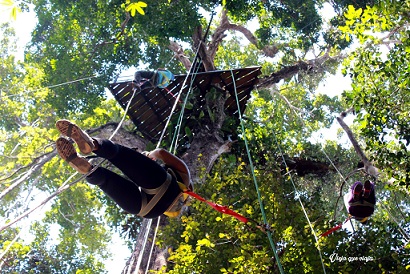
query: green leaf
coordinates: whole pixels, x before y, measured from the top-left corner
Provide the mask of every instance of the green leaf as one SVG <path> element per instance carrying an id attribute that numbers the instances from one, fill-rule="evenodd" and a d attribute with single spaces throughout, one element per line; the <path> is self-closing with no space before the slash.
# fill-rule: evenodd
<path id="1" fill-rule="evenodd" d="M 192 137 L 192 132 L 189 127 L 186 126 L 185 128 L 185 132 L 188 137 Z"/>

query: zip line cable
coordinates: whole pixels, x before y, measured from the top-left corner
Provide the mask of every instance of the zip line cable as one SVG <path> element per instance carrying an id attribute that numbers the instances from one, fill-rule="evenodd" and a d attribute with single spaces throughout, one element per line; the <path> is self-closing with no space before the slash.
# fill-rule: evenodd
<path id="1" fill-rule="evenodd" d="M 173 146 L 173 149 L 174 153 L 175 153 L 178 146 L 178 136 L 180 135 L 181 127 L 185 111 L 185 108 L 189 98 L 190 93 L 191 95 L 192 89 L 197 70 L 193 74 L 193 77 L 191 77 L 190 85 L 188 89 L 188 91 L 184 100 L 181 108 L 181 112 L 179 116 L 176 128 L 177 133 L 175 134 L 171 144 L 171 149 Z M 196 69 L 199 70 L 199 66 Z M 179 100 L 179 96 L 178 98 L 175 100 Z"/>
<path id="2" fill-rule="evenodd" d="M 301 206 L 303 212 L 306 218 L 311 229 L 311 230 L 316 242 L 316 246 L 319 252 L 319 254 L 322 266 L 323 272 L 326 274 L 326 272 L 321 251 L 316 233 L 311 223 L 305 208 L 300 198 L 300 195 L 297 195 L 297 190 L 291 174 L 290 171 L 288 175 L 289 177 L 291 182 L 298 200 Z M 286 168 L 286 170 L 289 170 L 283 153 L 275 134 L 273 134 L 273 137 L 281 155 L 283 163 L 285 164 Z"/>
<path id="3" fill-rule="evenodd" d="M 212 12 L 211 15 L 206 31 L 203 38 L 198 45 L 193 62 L 183 83 L 181 87 L 181 90 L 178 95 L 175 99 L 175 103 L 171 111 L 171 113 L 167 120 L 165 127 L 165 129 L 168 125 L 171 119 L 172 114 L 175 110 L 177 103 L 180 99 L 182 92 L 183 88 L 184 88 L 187 81 L 189 75 L 193 75 L 196 76 L 196 72 L 199 70 L 201 61 L 200 62 L 199 55 L 199 51 L 201 46 L 205 40 L 208 35 L 213 18 L 216 12 Z M 191 89 L 194 78 L 191 79 L 191 84 L 184 102 L 183 108 L 181 110 L 182 113 L 184 113 L 184 109 L 187 101 L 188 95 Z M 161 134 L 160 141 L 163 138 L 165 131 Z M 174 150 L 176 150 L 177 145 L 175 143 L 175 146 Z M 180 129 L 179 127 L 178 130 L 178 134 L 179 136 Z M 184 115 L 180 115 L 180 117 L 182 116 Z M 176 142 L 177 144 L 177 139 Z"/>
<path id="4" fill-rule="evenodd" d="M 151 250 L 150 248 L 149 256 L 147 262 L 146 268 L 144 273 L 148 273 L 149 269 L 149 265 L 151 260 L 152 255 L 154 246 L 155 246 L 155 242 L 158 230 L 159 225 L 160 223 L 161 217 L 160 215 L 157 219 L 156 227 L 154 233 L 152 241 Z"/>
<path id="5" fill-rule="evenodd" d="M 194 61 L 190 68 L 190 69 L 184 80 L 183 84 L 181 85 L 181 89 L 176 98 L 175 97 L 175 102 L 171 110 L 163 130 L 160 137 L 159 141 L 157 144 L 157 148 L 158 148 L 165 134 L 166 130 L 170 122 L 172 115 L 174 112 L 182 94 L 182 91 L 185 86 L 189 76 L 190 75 L 192 74 L 193 67 L 195 63 L 195 61 L 199 53 L 199 46 L 198 49 L 195 56 L 196 56 Z M 184 108 L 182 108 L 181 110 L 182 114 L 184 112 Z M 185 102 L 187 101 L 187 97 L 186 95 Z M 184 102 L 184 106 L 185 108 L 185 104 Z M 180 122 L 180 120 L 177 121 Z M 192 85 L 192 80 L 191 83 Z M 179 130 L 178 133 L 179 135 Z"/>
<path id="6" fill-rule="evenodd" d="M 240 105 L 237 93 L 236 85 L 236 81 L 232 69 L 231 71 L 232 80 L 233 84 L 235 93 L 235 97 L 238 109 L 238 113 L 239 119 L 241 126 L 244 141 L 247 152 L 249 162 L 255 186 L 257 193 L 259 203 L 261 212 L 263 217 L 263 221 L 265 225 L 268 225 L 267 219 L 262 201 L 261 195 L 254 171 L 254 169 L 252 159 L 250 153 L 245 130 L 242 118 L 241 110 L 240 109 Z M 266 232 L 276 260 L 279 269 L 282 274 L 284 273 L 275 245 L 273 241 L 272 235 L 270 231 L 268 229 Z"/>
<path id="7" fill-rule="evenodd" d="M 44 205 L 53 198 L 66 190 L 75 184 L 82 180 L 91 173 L 105 161 L 106 160 L 104 160 L 100 162 L 100 163 L 93 167 L 93 169 L 88 173 L 83 175 L 77 179 L 70 183 L 69 183 L 78 173 L 79 172 L 75 172 L 69 176 L 58 189 L 45 199 L 38 205 L 31 209 L 24 212 L 17 217 L 13 220 L 0 226 L 0 232 L 5 229 L 9 227 L 15 223 L 26 217 L 31 213 L 39 208 Z M 116 129 L 113 134 L 109 137 L 109 140 L 111 140 L 117 132 L 118 130 L 122 125 L 123 121 L 124 121 L 127 114 L 128 108 L 130 107 L 130 103 L 132 99 L 135 95 L 135 90 L 132 95 L 131 99 L 127 105 L 126 109 L 122 118 Z"/>
<path id="8" fill-rule="evenodd" d="M 322 152 L 326 158 L 330 163 L 340 177 L 344 183 L 344 184 L 347 183 L 346 179 L 341 172 L 334 163 L 324 149 L 322 143 L 320 146 L 321 153 Z M 291 107 L 290 109 L 291 109 L 298 119 L 303 127 L 308 128 L 304 120 L 295 109 Z M 313 134 L 312 137 L 316 143 L 319 143 L 317 139 Z M 289 102 L 286 103 L 290 104 Z"/>
<path id="9" fill-rule="evenodd" d="M 356 171 L 349 173 L 345 178 L 341 173 L 339 169 L 338 169 L 325 151 L 322 145 L 321 146 L 321 150 L 326 157 L 328 159 L 339 175 L 342 178 L 343 182 L 342 187 L 346 182 L 347 178 L 349 177 L 359 170 L 354 170 Z M 404 239 L 408 241 L 408 234 L 401 227 L 399 223 L 392 215 L 387 208 L 382 205 L 392 220 L 395 222 L 398 227 L 400 232 L 404 238 Z M 350 221 L 350 225 L 354 231 L 354 227 L 352 222 L 352 218 L 347 218 L 343 223 L 335 227 L 324 233 L 325 235 L 329 234 L 335 230 L 342 227 L 340 226 L 342 225 L 348 221 Z M 305 127 L 307 127 L 304 121 L 300 115 L 296 112 L 294 108 L 291 108 L 295 114 L 301 122 L 301 124 Z M 292 177 L 290 177 L 293 185 L 296 192 L 296 190 Z M 320 256 L 322 257 L 321 254 L 319 246 L 318 247 Z M 313 135 L 313 137 L 317 143 L 318 142 L 316 138 Z M 282 157 L 285 164 L 286 166 L 286 163 L 284 159 L 282 153 Z M 316 241 L 317 241 L 317 237 L 315 233 L 314 233 Z M 337 201 L 338 202 L 340 198 L 340 194 L 339 197 Z M 300 202 L 303 208 L 303 205 L 299 199 Z M 336 204 L 336 209 L 337 207 L 337 202 Z M 336 210 L 335 212 L 334 216 L 335 214 L 336 216 Z M 310 221 L 308 219 L 309 223 L 310 225 Z M 322 266 L 323 264 L 323 259 L 322 261 Z"/>
<path id="10" fill-rule="evenodd" d="M 167 120 L 156 147 L 157 149 L 161 143 L 171 119 L 174 112 L 182 94 L 183 89 L 185 86 L 189 76 L 194 75 L 191 79 L 189 88 L 182 107 L 181 110 L 176 127 L 176 134 L 174 130 L 174 132 L 170 148 L 170 152 L 176 153 L 178 138 L 180 132 L 181 126 L 183 119 L 185 107 L 194 82 L 195 77 L 200 67 L 199 52 L 200 47 L 203 41 L 200 41 L 195 56 L 194 60 L 186 76 L 182 85 L 181 84 L 181 89 L 176 98 Z M 147 273 L 152 254 L 152 252 L 158 229 L 161 216 L 158 219 L 153 238 L 152 243 L 151 249 L 148 260 L 145 273 Z M 206 38 L 208 33 L 213 19 L 214 13 L 212 13 L 207 29 L 203 39 L 204 41 Z M 136 269 L 139 269 L 140 264 L 143 256 L 138 256 L 140 257 L 138 261 Z M 149 224 L 149 229 L 150 229 L 152 222 L 151 218 Z M 146 241 L 145 241 L 143 250 L 141 251 L 145 250 Z M 140 255 L 142 253 L 140 250 Z M 174 146 L 174 148 L 171 147 Z"/>
<path id="11" fill-rule="evenodd" d="M 389 210 L 387 206 L 382 203 L 379 203 L 379 204 L 387 213 L 389 217 L 392 221 L 396 223 L 397 226 L 399 231 L 402 235 L 406 241 L 410 241 L 410 237 L 407 233 L 401 226 L 398 221 L 396 217 L 394 217 L 390 210 Z"/>
<path id="12" fill-rule="evenodd" d="M 157 143 L 156 148 L 160 146 L 172 116 L 180 99 L 183 89 L 188 78 L 190 74 L 189 72 L 185 77 L 184 82 L 178 95 L 175 99 L 174 105 L 173 106 L 168 117 L 166 124 L 164 127 L 159 140 Z M 151 249 L 149 254 L 146 268 L 145 273 L 147 273 L 149 266 L 156 237 L 160 222 L 161 216 L 159 216 L 157 222 L 154 232 L 154 235 L 152 241 Z M 183 107 L 180 113 L 176 127 L 177 129 L 180 128 L 183 119 L 184 111 L 183 111 L 189 95 L 192 85 L 193 81 L 191 79 L 191 83 L 186 96 Z M 143 244 L 142 249 L 141 247 L 136 267 L 136 269 L 140 269 L 140 267 L 147 240 L 149 233 L 146 233 L 144 237 Z M 152 224 L 152 219 L 148 219 L 147 230 L 148 232 L 151 228 Z M 178 139 L 179 132 L 178 129 L 176 133 L 174 130 L 173 140 Z M 174 148 L 174 154 L 176 150 L 176 144 Z M 191 67 L 194 67 L 195 61 Z M 198 53 L 197 50 L 196 57 Z M 170 151 L 172 151 L 171 147 Z M 172 143 L 171 146 L 172 147 Z"/>
<path id="13" fill-rule="evenodd" d="M 6 95 L 0 96 L 0 100 L 4 98 L 10 98 L 22 96 L 27 94 L 34 93 L 34 92 L 49 88 L 51 89 L 52 88 L 58 87 L 75 83 L 80 81 L 87 80 L 98 77 L 97 75 L 92 75 L 94 76 L 90 76 L 69 81 L 57 84 L 44 87 L 29 91 L 25 91 L 24 93 L 11 95 Z"/>
<path id="14" fill-rule="evenodd" d="M 298 195 L 298 200 L 301 206 L 303 212 L 308 223 L 310 227 L 316 242 L 316 244 L 319 254 L 322 266 L 323 272 L 326 273 L 321 250 L 320 248 L 318 239 L 315 231 L 314 230 L 306 211 L 304 206 L 299 196 Z M 282 160 L 283 161 L 285 165 L 288 171 L 288 167 L 286 162 L 281 148 L 279 144 L 275 134 L 273 134 L 276 144 L 281 154 Z M 334 167 L 338 172 L 340 176 L 344 179 L 343 175 L 338 170 L 336 166 L 335 166 L 330 158 L 325 151 L 321 148 L 322 151 L 330 162 L 331 162 Z M 301 118 L 297 113 L 294 108 L 290 108 L 302 122 L 302 126 L 306 126 L 304 122 Z M 297 194 L 297 190 L 292 177 L 290 173 L 289 174 L 290 180 L 294 188 L 295 192 Z"/>

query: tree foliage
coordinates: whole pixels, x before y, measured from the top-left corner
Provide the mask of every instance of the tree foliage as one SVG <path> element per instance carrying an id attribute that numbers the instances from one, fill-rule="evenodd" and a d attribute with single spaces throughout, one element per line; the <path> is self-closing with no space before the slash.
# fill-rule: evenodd
<path id="1" fill-rule="evenodd" d="M 330 1 L 336 15 L 328 21 L 319 11 L 326 1 L 146 1 L 66 1 L 31 1 L 38 19 L 22 63 L 15 60 L 15 36 L 9 25 L 2 26 L 0 101 L 4 107 L 0 109 L 0 191 L 1 241 L 0 268 L 8 273 L 105 273 L 104 264 L 113 249 L 109 242 L 113 231 L 122 232 L 131 249 L 140 230 L 141 219 L 123 212 L 98 190 L 86 184 L 55 154 L 54 141 L 59 135 L 53 125 L 58 118 L 71 119 L 90 131 L 90 135 L 109 136 L 102 128 L 119 122 L 123 114 L 115 100 L 106 97 L 106 86 L 125 69 L 145 66 L 149 68 L 168 67 L 176 73 L 184 73 L 198 50 L 205 68 L 226 69 L 259 65 L 263 73 L 242 117 L 243 127 L 233 128 L 235 117 L 227 117 L 217 133 L 221 139 L 233 138 L 229 152 L 219 157 L 209 174 L 204 167 L 195 180 L 206 182 L 195 186 L 195 191 L 210 200 L 224 205 L 258 222 L 263 222 L 262 205 L 281 264 L 286 273 L 316 273 L 325 268 L 328 273 L 368 272 L 402 273 L 409 269 L 409 205 L 407 184 L 409 179 L 408 72 L 408 1 Z M 186 214 L 161 229 L 157 245 L 169 252 L 168 265 L 161 270 L 170 273 L 280 273 L 268 236 L 252 223 L 248 226 L 229 216 L 222 215 L 204 204 L 193 200 Z M 335 115 L 353 106 L 357 115 L 352 128 L 369 157 L 383 173 L 377 184 L 378 206 L 368 225 L 362 226 L 354 222 L 327 237 L 316 240 L 317 236 L 346 219 L 340 197 L 354 181 L 367 177 L 361 173 L 352 173 L 360 159 L 351 148 L 340 141 L 318 137 L 318 132 L 331 126 Z M 339 97 L 316 92 L 320 84 L 328 74 L 334 74 L 343 60 L 345 73 L 353 80 L 352 88 Z M 215 118 L 211 108 L 208 113 L 194 112 L 183 129 L 192 142 L 202 131 L 212 127 Z M 320 164 L 321 171 L 306 169 L 301 174 L 296 167 L 301 161 Z M 34 208 L 44 202 L 42 216 L 22 216 L 27 209 Z M 215 106 L 223 98 L 211 90 L 206 99 L 210 106 Z M 137 128 L 125 123 L 122 130 L 138 136 Z M 27 2 L 16 2 L 24 12 L 30 7 Z M 81 180 L 60 193 L 61 189 L 77 179 Z M 194 109 L 196 98 L 191 97 L 188 105 Z M 29 229 L 32 240 L 23 239 Z M 218 11 L 211 22 L 209 14 Z M 209 22 L 210 33 L 204 36 Z M 127 134 L 123 141 L 131 139 Z"/>
<path id="2" fill-rule="evenodd" d="M 373 158 L 378 164 L 384 167 L 385 172 L 396 180 L 396 184 L 409 184 L 409 160 L 410 128 L 408 124 L 409 95 L 407 74 L 409 46 L 408 32 L 406 28 L 408 22 L 405 15 L 409 13 L 409 4 L 407 0 L 403 6 L 400 2 L 393 1 L 391 5 L 384 2 L 374 6 L 363 9 L 354 9 L 351 5 L 346 13 L 346 26 L 342 27 L 345 34 L 355 36 L 362 45 L 354 54 L 347 65 L 346 73 L 350 74 L 353 81 L 352 90 L 344 94 L 347 104 L 353 106 L 358 113 L 357 121 L 360 125 L 360 134 L 365 138 L 367 147 Z"/>

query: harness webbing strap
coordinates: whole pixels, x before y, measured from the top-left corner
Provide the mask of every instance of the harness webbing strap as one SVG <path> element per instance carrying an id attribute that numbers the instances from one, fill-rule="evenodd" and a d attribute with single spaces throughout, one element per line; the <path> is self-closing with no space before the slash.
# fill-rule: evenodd
<path id="1" fill-rule="evenodd" d="M 142 189 L 143 191 L 141 192 L 143 197 L 142 202 L 142 207 L 138 215 L 142 217 L 143 217 L 148 214 L 159 201 L 167 191 L 169 186 L 172 181 L 172 177 L 168 172 L 167 174 L 167 178 L 163 184 L 159 187 L 155 189 Z M 146 200 L 146 196 L 145 193 L 153 195 L 155 195 L 147 204 Z"/>
<path id="2" fill-rule="evenodd" d="M 158 187 L 153 189 L 141 188 L 146 194 L 154 195 L 156 194 L 163 188 L 164 184 L 163 184 Z M 168 179 L 167 177 L 166 181 Z"/>

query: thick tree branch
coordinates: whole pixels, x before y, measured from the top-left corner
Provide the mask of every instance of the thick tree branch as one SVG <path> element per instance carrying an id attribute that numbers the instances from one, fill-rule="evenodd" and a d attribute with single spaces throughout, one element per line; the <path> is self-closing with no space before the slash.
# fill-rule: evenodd
<path id="1" fill-rule="evenodd" d="M 306 72 L 310 71 L 313 67 L 312 66 L 309 62 L 301 61 L 296 64 L 289 66 L 284 67 L 278 71 L 273 73 L 270 75 L 260 80 L 260 83 L 258 84 L 258 88 L 267 88 L 275 84 L 280 82 L 281 80 L 290 78 L 303 71 Z"/>
<path id="2" fill-rule="evenodd" d="M 280 82 L 281 80 L 288 79 L 302 72 L 308 73 L 312 72 L 323 71 L 325 66 L 325 63 L 330 60 L 336 60 L 340 59 L 343 55 L 339 55 L 331 57 L 329 54 L 329 49 L 320 57 L 315 59 L 304 61 L 300 61 L 293 65 L 288 66 L 284 67 L 278 71 L 273 73 L 267 77 L 261 78 L 259 84 L 256 86 L 259 88 L 268 88 Z"/>
<path id="3" fill-rule="evenodd" d="M 182 63 L 188 72 L 192 64 L 188 57 L 184 54 L 184 50 L 183 49 L 179 44 L 174 41 L 170 41 L 170 45 L 168 47 L 170 50 L 174 52 L 174 57 Z"/>
<path id="4" fill-rule="evenodd" d="M 126 12 L 126 16 L 125 20 L 121 23 L 120 32 L 110 41 L 104 41 L 96 45 L 97 47 L 104 46 L 109 44 L 113 44 L 117 43 L 120 37 L 124 35 L 125 31 L 125 28 L 130 19 L 130 13 L 128 12 Z"/>
<path id="5" fill-rule="evenodd" d="M 200 26 L 196 28 L 196 30 L 193 35 L 194 47 L 196 49 L 198 49 L 198 54 L 202 61 L 202 63 L 205 69 L 205 71 L 211 71 L 216 70 L 215 66 L 214 65 L 214 61 L 212 56 L 207 49 L 205 44 L 203 40 L 203 36 L 202 27 Z"/>
<path id="6" fill-rule="evenodd" d="M 219 147 L 219 148 L 216 152 L 216 153 L 211 156 L 206 169 L 206 174 L 209 174 L 216 160 L 223 154 L 231 151 L 232 144 L 236 142 L 237 142 L 237 140 L 233 141 L 229 140 Z M 205 181 L 205 178 L 204 179 Z"/>
<path id="7" fill-rule="evenodd" d="M 230 23 L 227 16 L 226 10 L 223 10 L 222 13 L 220 25 L 216 29 L 212 37 L 212 42 L 208 45 L 208 50 L 212 60 L 214 59 L 217 50 L 219 46 L 223 40 L 226 36 L 225 31 L 231 30 L 236 31 L 242 33 L 249 42 L 259 48 L 258 40 L 253 34 L 250 30 L 243 26 Z M 278 51 L 277 46 L 273 45 L 267 45 L 261 49 L 267 57 L 274 57 Z"/>
<path id="8" fill-rule="evenodd" d="M 337 120 L 346 133 L 347 133 L 348 137 L 352 144 L 356 152 L 361 159 L 364 165 L 365 172 L 370 175 L 376 178 L 378 177 L 379 173 L 377 168 L 373 166 L 366 156 L 363 151 L 360 147 L 357 141 L 352 132 L 345 122 L 343 120 L 347 115 L 347 113 L 352 111 L 352 109 L 348 109 L 350 110 L 341 113 L 339 117 L 337 117 Z"/>

